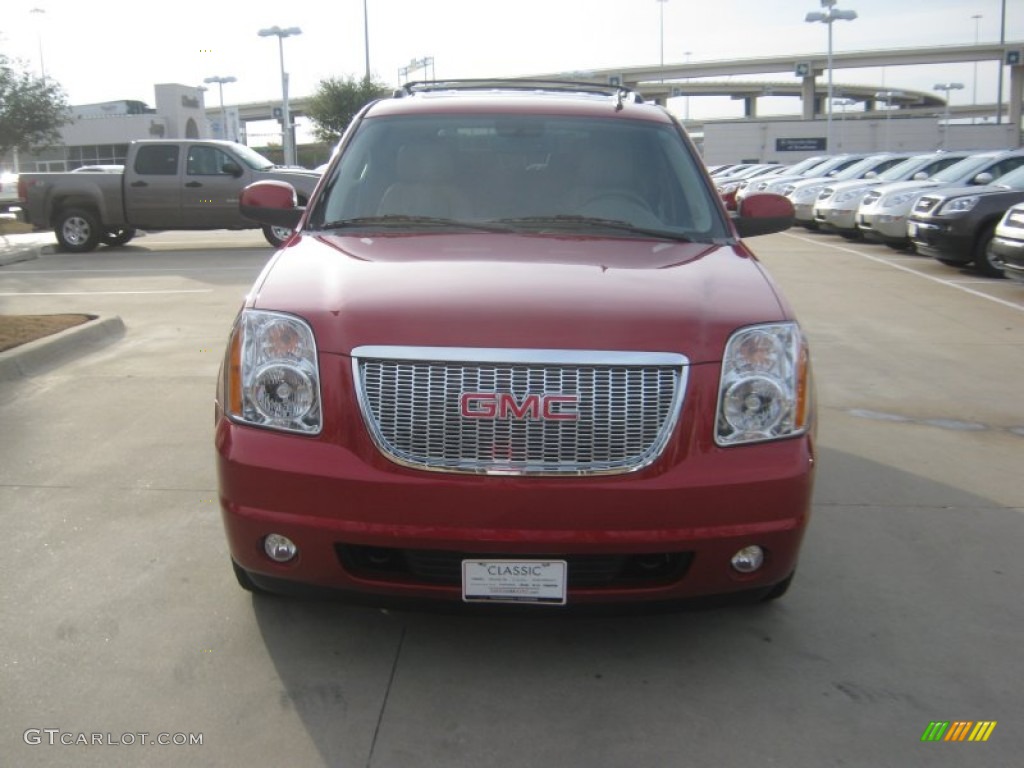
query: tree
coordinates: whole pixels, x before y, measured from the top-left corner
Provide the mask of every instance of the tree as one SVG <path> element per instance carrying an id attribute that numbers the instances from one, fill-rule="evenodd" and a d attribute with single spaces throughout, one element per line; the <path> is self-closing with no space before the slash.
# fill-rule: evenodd
<path id="1" fill-rule="evenodd" d="M 0 54 L 0 157 L 13 148 L 28 150 L 37 149 L 59 143 L 61 138 L 60 128 L 72 120 L 65 93 L 60 85 L 51 79 L 32 76 L 24 67 L 13 62 L 6 55 Z"/>
<path id="2" fill-rule="evenodd" d="M 321 81 L 308 106 L 308 114 L 314 125 L 314 133 L 319 140 L 329 143 L 337 142 L 352 119 L 365 105 L 388 94 L 390 90 L 386 85 L 366 78 L 358 80 L 349 75 L 347 78 L 331 78 Z"/>

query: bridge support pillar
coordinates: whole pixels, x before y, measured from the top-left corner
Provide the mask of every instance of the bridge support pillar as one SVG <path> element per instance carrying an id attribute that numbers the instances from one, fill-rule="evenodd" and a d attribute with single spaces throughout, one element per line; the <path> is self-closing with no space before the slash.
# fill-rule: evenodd
<path id="1" fill-rule="evenodd" d="M 802 119 L 807 120 L 814 120 L 818 107 L 815 89 L 817 71 L 802 78 L 801 87 Z"/>
<path id="2" fill-rule="evenodd" d="M 1014 129 L 1014 138 L 1018 147 L 1022 145 L 1021 121 L 1024 116 L 1024 78 L 1024 65 L 1010 66 L 1010 85 L 1008 122 Z"/>

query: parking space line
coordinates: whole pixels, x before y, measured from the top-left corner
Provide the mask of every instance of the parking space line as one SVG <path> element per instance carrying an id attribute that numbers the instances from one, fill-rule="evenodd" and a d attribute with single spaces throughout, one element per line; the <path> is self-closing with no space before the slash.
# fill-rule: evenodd
<path id="1" fill-rule="evenodd" d="M 128 291 L 85 291 L 63 292 L 0 292 L 0 297 L 7 297 L 30 296 L 34 297 L 45 296 L 79 296 L 102 295 L 141 295 L 164 294 L 187 294 L 212 293 L 213 289 L 186 289 L 181 290 L 150 290 Z"/>
<path id="2" fill-rule="evenodd" d="M 1024 305 L 995 297 L 967 287 L 963 283 L 930 275 L 881 257 L 807 237 L 796 235 L 787 232 L 782 235 L 807 243 L 825 247 L 864 258 L 931 281 L 1001 305 L 1019 311 L 1024 311 Z M 983 281 L 970 280 L 974 283 L 978 283 Z"/>
<path id="3" fill-rule="evenodd" d="M 155 267 L 133 267 L 90 269 L 55 269 L 51 270 L 7 269 L 0 273 L 0 277 L 13 274 L 22 275 L 48 275 L 71 274 L 97 274 L 149 272 L 163 274 L 184 274 L 214 272 L 241 271 L 251 271 L 261 269 L 263 264 L 257 265 L 230 267 L 165 268 Z"/>

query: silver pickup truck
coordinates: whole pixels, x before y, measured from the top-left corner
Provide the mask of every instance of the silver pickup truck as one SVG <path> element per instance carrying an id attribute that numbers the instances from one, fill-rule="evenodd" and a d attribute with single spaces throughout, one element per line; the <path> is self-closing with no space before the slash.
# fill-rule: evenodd
<path id="1" fill-rule="evenodd" d="M 321 175 L 302 169 L 281 168 L 246 146 L 232 142 L 208 140 L 146 140 L 130 143 L 123 173 L 21 173 L 18 184 L 27 220 L 38 229 L 54 229 L 60 249 L 72 252 L 89 252 L 101 244 L 122 245 L 133 238 L 137 230 L 193 230 L 258 228 L 262 225 L 243 217 L 238 209 L 241 190 L 252 182 L 270 180 L 286 181 L 295 188 L 299 205 L 305 205 Z M 262 226 L 266 240 L 277 247 L 291 233 L 286 228 Z"/>

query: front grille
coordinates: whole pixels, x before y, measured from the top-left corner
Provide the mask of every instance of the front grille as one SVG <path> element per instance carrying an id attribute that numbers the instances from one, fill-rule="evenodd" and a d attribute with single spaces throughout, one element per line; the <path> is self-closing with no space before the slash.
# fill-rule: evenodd
<path id="1" fill-rule="evenodd" d="M 835 188 L 826 187 L 819 192 L 817 199 L 823 201 L 828 200 L 835 192 Z"/>
<path id="2" fill-rule="evenodd" d="M 915 213 L 927 213 L 933 209 L 939 203 L 939 198 L 925 196 L 919 199 L 913 209 Z"/>
<path id="3" fill-rule="evenodd" d="M 569 588 L 634 587 L 648 587 L 673 583 L 683 578 L 693 559 L 693 552 L 662 552 L 638 554 L 577 554 L 499 555 L 492 553 L 469 553 L 441 550 L 387 548 L 337 543 L 335 549 L 339 562 L 346 571 L 359 578 L 383 581 L 452 586 L 461 585 L 462 560 L 488 560 L 503 559 L 526 560 L 565 560 L 567 564 L 567 584 Z"/>
<path id="4" fill-rule="evenodd" d="M 362 347 L 353 351 L 353 369 L 362 416 L 379 450 L 401 465 L 436 471 L 505 474 L 586 474 L 630 472 L 651 464 L 663 451 L 681 410 L 688 362 L 682 355 L 667 353 L 442 348 Z"/>
<path id="5" fill-rule="evenodd" d="M 866 206 L 874 204 L 882 195 L 882 193 L 875 191 L 871 191 L 866 194 L 863 199 L 861 203 L 862 206 Z"/>

